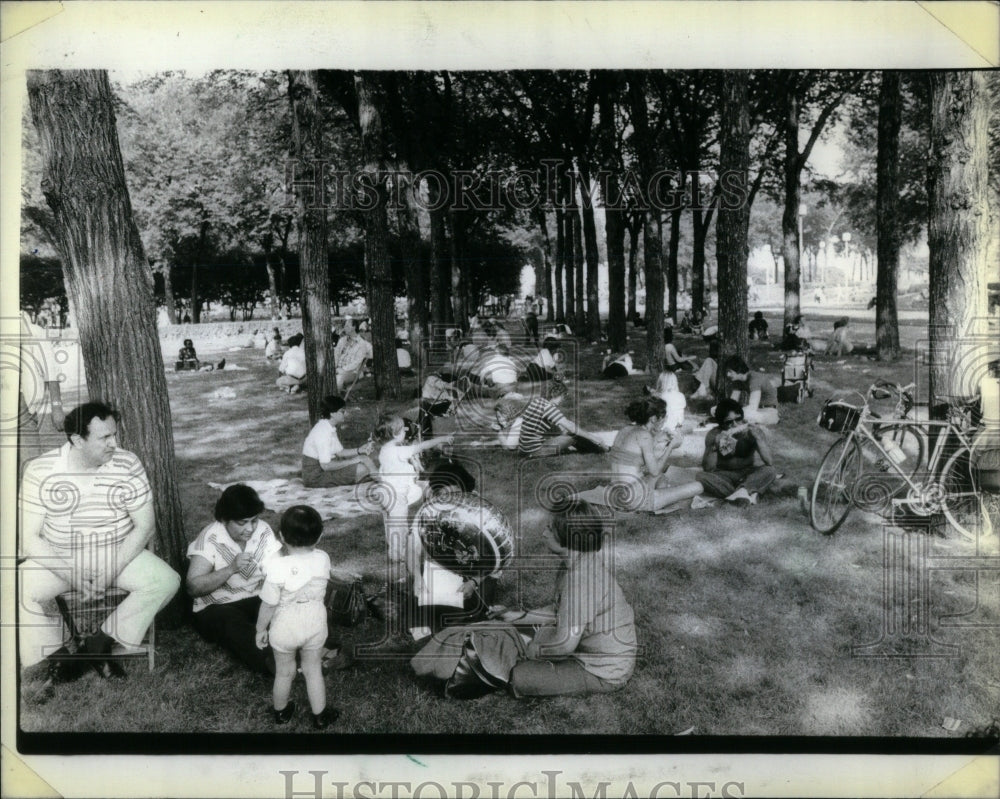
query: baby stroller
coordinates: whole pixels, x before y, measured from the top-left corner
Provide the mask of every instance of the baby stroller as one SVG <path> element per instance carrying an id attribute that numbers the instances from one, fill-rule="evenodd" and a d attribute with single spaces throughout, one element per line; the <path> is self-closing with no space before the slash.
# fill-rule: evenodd
<path id="1" fill-rule="evenodd" d="M 779 402 L 801 404 L 807 396 L 812 398 L 811 376 L 813 369 L 813 355 L 809 349 L 797 349 L 785 353 L 783 357 L 782 382 L 777 391 Z"/>

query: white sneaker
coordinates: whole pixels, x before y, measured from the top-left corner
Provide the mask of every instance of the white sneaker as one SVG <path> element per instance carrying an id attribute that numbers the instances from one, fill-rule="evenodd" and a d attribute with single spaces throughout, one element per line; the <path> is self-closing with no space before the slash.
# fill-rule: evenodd
<path id="1" fill-rule="evenodd" d="M 728 501 L 743 505 L 749 505 L 756 504 L 756 494 L 751 495 L 745 488 L 741 487 L 725 498 Z"/>

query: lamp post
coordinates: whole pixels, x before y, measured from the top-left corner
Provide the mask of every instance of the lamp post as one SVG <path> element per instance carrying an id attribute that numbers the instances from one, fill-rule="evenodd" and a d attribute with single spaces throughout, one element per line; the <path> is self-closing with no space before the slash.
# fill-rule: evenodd
<path id="1" fill-rule="evenodd" d="M 802 269 L 803 253 L 803 220 L 808 210 L 806 205 L 803 203 L 799 205 L 798 212 L 798 247 L 800 263 L 800 275 L 804 270 Z"/>

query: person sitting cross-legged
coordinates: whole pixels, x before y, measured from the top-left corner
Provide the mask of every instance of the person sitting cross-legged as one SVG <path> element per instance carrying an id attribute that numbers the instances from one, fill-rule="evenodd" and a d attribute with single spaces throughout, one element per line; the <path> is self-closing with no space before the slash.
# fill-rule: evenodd
<path id="1" fill-rule="evenodd" d="M 605 453 L 609 447 L 567 418 L 557 406 L 565 396 L 567 391 L 563 382 L 549 381 L 548 398 L 536 395 L 516 414 L 521 420 L 518 442 L 518 453 L 523 456 L 536 457 L 565 454 L 572 451 L 591 453 Z M 498 419 L 500 425 L 505 428 L 513 422 L 512 418 Z M 506 407 L 502 400 L 497 407 Z"/>
<path id="2" fill-rule="evenodd" d="M 261 602 L 259 594 L 264 580 L 263 563 L 281 550 L 281 544 L 268 524 L 259 517 L 266 508 L 254 489 L 244 484 L 235 484 L 226 488 L 216 503 L 214 510 L 215 521 L 206 526 L 188 546 L 187 552 L 190 562 L 186 577 L 187 592 L 193 599 L 192 624 L 204 639 L 221 646 L 252 671 L 274 674 L 274 659 L 270 649 L 258 649 L 255 640 L 255 625 Z"/>
<path id="3" fill-rule="evenodd" d="M 577 695 L 612 692 L 623 687 L 634 672 L 637 650 L 637 639 L 633 612 L 610 567 L 611 560 L 602 548 L 613 519 L 610 513 L 581 500 L 577 500 L 552 515 L 543 532 L 543 540 L 548 550 L 560 558 L 561 563 L 556 579 L 556 599 L 551 605 L 527 611 L 507 610 L 499 617 L 516 625 L 539 625 L 526 650 L 526 657 L 515 665 L 510 674 L 510 686 L 515 697 Z"/>
<path id="4" fill-rule="evenodd" d="M 694 476 L 703 485 L 707 495 L 747 504 L 756 504 L 759 498 L 777 479 L 778 475 L 772 464 L 772 453 L 763 427 L 746 423 L 742 407 L 734 399 L 724 399 L 717 404 L 714 414 L 718 426 L 707 432 L 701 471 Z"/>

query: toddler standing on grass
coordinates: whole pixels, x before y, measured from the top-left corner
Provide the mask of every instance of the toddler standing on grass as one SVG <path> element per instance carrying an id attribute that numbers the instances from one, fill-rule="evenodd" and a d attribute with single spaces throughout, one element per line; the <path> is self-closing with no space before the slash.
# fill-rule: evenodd
<path id="1" fill-rule="evenodd" d="M 329 554 L 314 547 L 322 535 L 322 518 L 314 508 L 300 504 L 286 510 L 280 519 L 279 536 L 285 547 L 285 555 L 276 555 L 264 564 L 265 580 L 259 596 L 262 601 L 256 627 L 256 645 L 263 649 L 269 642 L 275 658 L 275 681 L 272 689 L 275 724 L 286 724 L 295 713 L 295 703 L 288 700 L 296 670 L 296 653 L 299 652 L 315 729 L 324 729 L 336 720 L 340 711 L 327 706 L 321 659 L 327 635 L 327 613 L 324 600 L 331 569 Z"/>
<path id="2" fill-rule="evenodd" d="M 409 507 L 423 498 L 423 488 L 418 481 L 418 468 L 414 461 L 416 456 L 424 451 L 452 443 L 453 436 L 440 436 L 418 443 L 409 445 L 403 444 L 406 434 L 406 424 L 400 416 L 390 415 L 381 417 L 376 428 L 376 437 L 386 442 L 381 448 L 379 454 L 379 480 L 386 487 L 388 495 L 385 504 L 385 520 L 390 572 L 390 578 L 393 582 L 406 577 L 405 560 Z"/>

